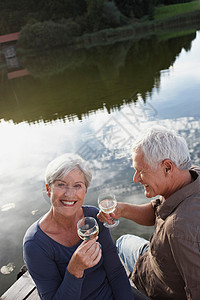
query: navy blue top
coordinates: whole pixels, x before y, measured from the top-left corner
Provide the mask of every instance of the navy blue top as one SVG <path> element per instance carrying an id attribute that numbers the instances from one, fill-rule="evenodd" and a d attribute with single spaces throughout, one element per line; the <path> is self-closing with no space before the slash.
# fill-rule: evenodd
<path id="1" fill-rule="evenodd" d="M 23 243 L 24 251 L 24 260 L 29 271 L 37 287 L 41 299 L 48 300 L 77 300 L 81 299 L 88 300 L 120 300 L 124 299 L 129 300 L 134 300 L 130 284 L 125 271 L 120 261 L 116 248 L 109 231 L 96 217 L 98 210 L 96 207 L 90 206 L 83 206 L 84 216 L 91 216 L 96 218 L 99 226 L 99 238 L 98 240 L 102 247 L 102 258 L 96 266 L 85 270 L 83 278 L 77 278 L 68 272 L 67 267 L 72 255 L 82 241 L 72 247 L 67 247 L 60 244 L 51 238 L 40 229 L 39 220 L 30 226 L 25 235 Z"/>

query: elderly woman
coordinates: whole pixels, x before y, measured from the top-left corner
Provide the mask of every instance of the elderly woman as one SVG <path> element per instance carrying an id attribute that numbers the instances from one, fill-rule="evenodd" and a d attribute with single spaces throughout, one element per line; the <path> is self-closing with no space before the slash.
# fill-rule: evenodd
<path id="1" fill-rule="evenodd" d="M 53 160 L 47 167 L 45 176 L 47 193 L 51 201 L 51 208 L 46 214 L 29 227 L 24 238 L 24 259 L 28 269 L 37 287 L 41 299 L 68 300 L 88 299 L 89 300 L 134 299 L 130 284 L 125 271 L 119 259 L 115 245 L 108 230 L 98 220 L 99 228 L 99 234 L 98 238 L 87 241 L 81 241 L 77 233 L 77 222 L 85 216 L 91 216 L 95 218 L 98 212 L 96 207 L 88 206 L 84 206 L 84 200 L 92 177 L 91 172 L 84 161 L 77 156 L 67 154 Z"/>

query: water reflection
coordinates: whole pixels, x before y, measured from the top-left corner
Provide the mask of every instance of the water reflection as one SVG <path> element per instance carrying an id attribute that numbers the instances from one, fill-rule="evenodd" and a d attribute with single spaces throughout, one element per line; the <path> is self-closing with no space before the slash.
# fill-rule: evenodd
<path id="1" fill-rule="evenodd" d="M 12 263 L 8 263 L 8 265 L 4 266 L 2 266 L 0 270 L 2 274 L 7 275 L 11 273 L 15 268 L 14 264 Z"/>
<path id="2" fill-rule="evenodd" d="M 168 40 L 159 40 L 156 36 L 146 40 L 142 39 L 137 42 L 128 41 L 121 43 L 117 43 L 110 46 L 75 50 L 60 49 L 19 57 L 19 63 L 31 74 L 25 77 L 2 81 L 0 87 L 0 97 L 1 107 L 0 118 L 7 120 L 11 119 L 16 123 L 21 122 L 25 120 L 29 122 L 42 120 L 47 121 L 55 120 L 58 118 L 65 119 L 66 117 L 72 119 L 76 116 L 80 119 L 91 111 L 95 111 L 105 106 L 108 110 L 122 106 L 124 102 L 129 103 L 136 102 L 140 93 L 145 102 L 147 96 L 152 93 L 152 88 L 160 86 L 160 71 L 168 69 L 172 65 L 182 49 L 189 51 L 191 47 L 191 42 L 196 38 L 196 32 L 190 34 Z"/>
<path id="3" fill-rule="evenodd" d="M 89 162 L 93 171 L 93 180 L 86 199 L 86 204 L 97 205 L 97 196 L 102 188 L 108 188 L 116 194 L 118 201 L 127 201 L 131 203 L 143 203 L 147 202 L 141 187 L 132 183 L 133 170 L 131 166 L 131 145 L 142 129 L 156 123 L 175 129 L 186 138 L 190 148 L 192 160 L 196 164 L 200 164 L 200 105 L 198 100 L 200 92 L 200 62 L 199 58 L 200 44 L 200 37 L 198 32 L 183 37 L 158 42 L 155 37 L 151 40 L 141 41 L 136 44 L 129 42 L 118 45 L 102 48 L 83 50 L 76 52 L 74 61 L 63 54 L 59 56 L 63 49 L 41 57 L 32 56 L 23 60 L 24 66 L 31 74 L 26 77 L 10 80 L 2 79 L 0 87 L 0 95 L 1 115 L 0 132 L 1 140 L 0 173 L 1 177 L 0 186 L 1 197 L 0 204 L 0 254 L 0 268 L 4 266 L 0 275 L 0 295 L 15 281 L 17 273 L 22 265 L 22 239 L 26 228 L 49 209 L 49 202 L 44 193 L 44 173 L 47 163 L 55 157 L 66 152 L 75 152 L 79 154 Z M 149 227 L 143 227 L 124 220 L 120 220 L 120 225 L 112 230 L 113 239 L 126 232 L 139 234 L 144 237 L 148 238 L 153 229 Z"/>

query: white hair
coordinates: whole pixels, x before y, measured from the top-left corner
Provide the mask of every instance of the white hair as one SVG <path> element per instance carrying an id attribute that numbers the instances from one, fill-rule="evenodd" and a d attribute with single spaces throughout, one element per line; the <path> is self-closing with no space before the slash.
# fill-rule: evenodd
<path id="1" fill-rule="evenodd" d="M 191 165 L 191 161 L 188 147 L 186 142 L 184 138 L 172 131 L 163 127 L 159 126 L 154 126 L 148 129 L 147 129 L 145 133 L 133 144 L 133 151 L 134 153 L 141 149 L 143 153 L 145 161 L 153 168 L 155 169 L 158 165 L 161 162 L 165 159 L 169 159 L 180 169 L 189 169 Z"/>
<path id="2" fill-rule="evenodd" d="M 85 178 L 85 182 L 86 188 L 88 188 L 91 182 L 92 177 L 92 173 L 88 165 L 87 164 L 79 155 L 70 153 L 66 153 L 66 154 L 60 156 L 51 161 L 48 165 L 46 169 L 45 176 L 45 180 L 46 184 L 50 185 L 52 183 L 56 180 L 62 178 L 71 171 L 75 169 L 80 169 L 83 173 Z"/>

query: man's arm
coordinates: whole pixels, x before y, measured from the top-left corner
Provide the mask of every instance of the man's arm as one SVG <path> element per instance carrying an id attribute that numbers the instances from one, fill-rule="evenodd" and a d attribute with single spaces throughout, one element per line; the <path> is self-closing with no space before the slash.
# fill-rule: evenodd
<path id="1" fill-rule="evenodd" d="M 112 217 L 117 219 L 121 217 L 131 220 L 141 225 L 148 226 L 153 226 L 155 223 L 155 213 L 153 207 L 151 203 L 144 204 L 142 205 L 138 205 L 120 202 L 118 202 L 117 206 L 114 212 L 114 213 L 109 214 L 105 214 L 101 210 L 97 216 L 101 222 L 108 221 L 106 222 L 110 223 L 111 216 Z"/>

